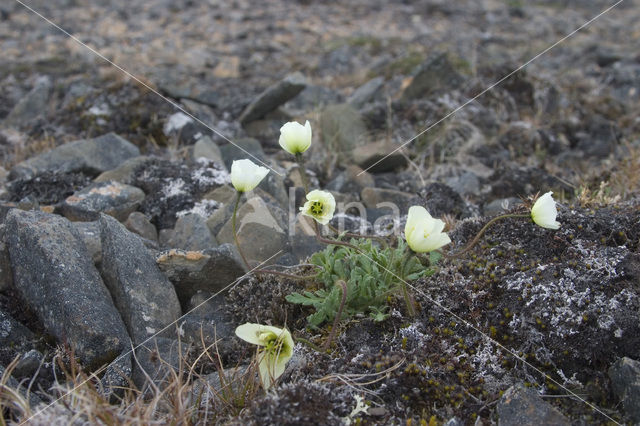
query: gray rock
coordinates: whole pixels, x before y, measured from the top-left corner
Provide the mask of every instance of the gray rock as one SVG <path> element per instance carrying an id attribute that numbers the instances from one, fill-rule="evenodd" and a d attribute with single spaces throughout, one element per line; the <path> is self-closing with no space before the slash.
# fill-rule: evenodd
<path id="1" fill-rule="evenodd" d="M 399 145 L 395 145 L 385 140 L 368 143 L 354 148 L 351 155 L 355 163 L 362 168 L 372 173 L 381 173 L 388 172 L 407 166 L 407 158 L 399 151 L 395 151 Z"/>
<path id="2" fill-rule="evenodd" d="M 277 201 L 281 208 L 286 209 L 289 202 L 289 198 L 285 186 L 284 181 L 284 177 L 276 174 L 270 171 L 265 177 L 258 186 L 258 191 L 262 190 L 270 195 Z"/>
<path id="3" fill-rule="evenodd" d="M 363 169 L 358 166 L 350 165 L 345 168 L 345 170 L 336 175 L 336 177 L 328 183 L 325 188 L 326 190 L 344 193 L 355 193 L 359 194 L 365 187 L 375 187 L 375 181 L 373 177 L 370 173 L 366 172 L 363 173 Z"/>
<path id="4" fill-rule="evenodd" d="M 614 393 L 621 402 L 626 416 L 635 424 L 640 424 L 640 362 L 627 357 L 623 357 L 615 362 L 609 369 L 608 374 L 611 380 L 611 385 Z"/>
<path id="5" fill-rule="evenodd" d="M 20 128 L 26 126 L 31 122 L 39 117 L 46 116 L 48 109 L 48 103 L 52 87 L 53 87 L 51 79 L 47 76 L 42 76 L 37 79 L 34 86 L 13 108 L 3 122 L 3 126 Z"/>
<path id="6" fill-rule="evenodd" d="M 258 159 L 264 161 L 265 161 L 267 157 L 263 151 L 259 141 L 252 138 L 242 138 L 234 141 L 234 144 L 230 144 L 222 145 L 220 148 L 225 167 L 230 171 L 233 160 L 248 159 L 259 165 L 264 165 L 259 163 Z M 251 157 L 250 154 L 256 158 Z"/>
<path id="7" fill-rule="evenodd" d="M 103 172 L 94 179 L 94 182 L 103 182 L 114 181 L 126 184 L 131 184 L 134 179 L 134 174 L 137 170 L 142 168 L 143 166 L 154 159 L 148 156 L 136 156 L 125 161 L 116 168 Z"/>
<path id="8" fill-rule="evenodd" d="M 211 234 L 217 236 L 220 231 L 231 218 L 233 213 L 234 205 L 234 201 L 226 204 L 221 208 L 217 210 L 208 218 L 206 222 Z"/>
<path id="9" fill-rule="evenodd" d="M 44 355 L 39 351 L 35 349 L 31 349 L 23 354 L 20 358 L 13 371 L 13 376 L 21 378 L 31 378 L 36 372 L 41 365 L 43 361 Z"/>
<path id="10" fill-rule="evenodd" d="M 477 196 L 480 194 L 481 186 L 479 177 L 473 172 L 467 171 L 458 176 L 451 177 L 446 180 L 446 184 L 459 194 L 465 196 Z"/>
<path id="11" fill-rule="evenodd" d="M 446 53 L 439 53 L 429 59 L 418 68 L 411 82 L 405 89 L 402 95 L 404 99 L 413 99 L 426 97 L 432 94 L 458 89 L 465 79 L 457 72 L 454 66 L 450 61 Z"/>
<path id="12" fill-rule="evenodd" d="M 513 197 L 503 198 L 494 200 L 488 203 L 483 206 L 483 214 L 488 217 L 495 216 L 502 214 L 511 209 L 516 205 L 522 202 L 520 199 Z"/>
<path id="13" fill-rule="evenodd" d="M 437 182 L 433 182 L 418 191 L 418 195 L 420 199 L 420 203 L 416 203 L 425 207 L 430 214 L 435 217 L 440 217 L 446 214 L 454 216 L 456 218 L 462 218 L 470 216 L 470 212 L 461 196 L 453 189 L 447 185 Z"/>
<path id="14" fill-rule="evenodd" d="M 192 158 L 194 161 L 200 158 L 205 158 L 213 161 L 220 164 L 224 164 L 221 151 L 219 147 L 213 141 L 210 136 L 203 136 L 194 144 L 192 154 Z"/>
<path id="15" fill-rule="evenodd" d="M 102 272 L 105 282 L 111 293 L 115 303 L 134 343 L 138 344 L 150 336 L 158 333 L 171 324 L 181 315 L 181 309 L 173 286 L 159 269 L 154 259 L 144 246 L 141 240 L 110 216 L 102 215 L 99 221 L 103 251 L 102 260 Z"/>
<path id="16" fill-rule="evenodd" d="M 8 313 L 0 309 L 0 356 L 3 361 L 8 362 L 14 359 L 16 355 L 29 349 L 37 339 L 33 332 L 16 320 Z"/>
<path id="17" fill-rule="evenodd" d="M 577 140 L 577 149 L 581 150 L 587 157 L 591 157 L 599 159 L 603 159 L 609 156 L 615 149 L 619 142 L 621 132 L 615 123 L 600 118 L 596 118 L 591 121 L 586 131 L 579 132 L 574 136 Z"/>
<path id="18" fill-rule="evenodd" d="M 98 224 L 95 220 L 91 222 L 72 222 L 71 224 L 75 229 L 84 243 L 95 265 L 100 264 L 102 257 L 102 247 L 100 235 L 100 229 Z"/>
<path id="19" fill-rule="evenodd" d="M 6 242 L 5 225 L 0 223 L 0 292 L 5 291 L 13 286 L 13 276 L 11 270 L 8 248 L 7 249 Z"/>
<path id="20" fill-rule="evenodd" d="M 280 251 L 286 251 L 286 245 L 288 240 L 286 230 L 286 213 L 281 209 L 275 206 L 270 206 L 261 198 L 255 197 L 250 199 L 238 209 L 236 224 L 238 243 L 247 260 L 253 265 L 266 261 Z M 220 243 L 234 243 L 231 218 L 222 228 L 216 237 Z"/>
<path id="21" fill-rule="evenodd" d="M 163 389 L 173 380 L 170 376 L 172 371 L 178 370 L 187 350 L 187 345 L 182 345 L 179 340 L 171 339 L 163 337 L 155 337 L 141 344 L 136 348 L 134 360 L 132 378 L 135 385 L 144 392 L 154 392 L 151 388 L 153 386 Z"/>
<path id="22" fill-rule="evenodd" d="M 543 401 L 535 390 L 520 385 L 510 387 L 503 395 L 497 405 L 498 421 L 498 426 L 527 426 L 550 425 L 570 425 L 570 421 L 554 407 Z"/>
<path id="23" fill-rule="evenodd" d="M 136 210 L 141 204 L 145 197 L 144 192 L 139 188 L 113 181 L 108 182 L 99 182 L 92 184 L 69 197 L 62 203 L 61 208 L 62 213 L 69 219 L 73 221 L 94 221 L 98 219 L 101 213 L 107 214 L 114 217 L 119 221 L 124 222 L 128 218 L 129 214 Z"/>
<path id="24" fill-rule="evenodd" d="M 212 294 L 222 290 L 240 277 L 245 274 L 245 268 L 237 251 L 232 244 L 221 244 L 220 246 L 202 251 L 186 251 L 173 249 L 161 252 L 155 260 L 162 271 L 173 283 L 180 302 L 185 309 L 193 296 L 199 291 L 208 292 Z"/>
<path id="25" fill-rule="evenodd" d="M 93 139 L 81 140 L 65 144 L 46 152 L 30 158 L 14 166 L 10 172 L 10 179 L 25 178 L 30 178 L 39 173 L 47 171 L 68 172 L 83 172 L 94 175 L 113 169 L 128 159 L 139 155 L 139 149 L 134 145 L 114 133 L 109 133 Z"/>
<path id="26" fill-rule="evenodd" d="M 377 77 L 368 81 L 356 89 L 347 100 L 348 103 L 358 109 L 365 105 L 369 101 L 374 98 L 384 84 L 384 77 Z"/>
<path id="27" fill-rule="evenodd" d="M 180 321 L 180 333 L 183 341 L 195 345 L 200 350 L 204 349 L 202 345 L 206 347 L 229 339 L 234 335 L 235 325 L 231 324 L 231 320 L 225 312 L 221 297 L 213 297 L 212 293 L 204 292 L 197 292 L 191 299 L 186 310 L 188 312 Z M 226 345 L 218 345 L 217 349 L 223 358 L 227 352 Z"/>
<path id="28" fill-rule="evenodd" d="M 260 141 L 263 147 L 266 147 L 274 149 L 281 149 L 279 143 L 280 129 L 284 123 L 290 121 L 292 117 L 288 115 L 272 113 L 267 118 L 253 121 L 244 125 L 244 129 L 247 135 Z"/>
<path id="29" fill-rule="evenodd" d="M 10 257 L 16 287 L 30 306 L 36 313 L 46 329 L 60 342 L 67 344 L 74 349 L 77 356 L 90 369 L 112 360 L 128 346 L 129 338 L 125 327 L 107 289 L 87 253 L 86 247 L 75 230 L 65 218 L 40 212 L 27 212 L 14 209 L 7 216 L 6 222 Z"/>
<path id="30" fill-rule="evenodd" d="M 343 97 L 337 92 L 324 86 L 312 85 L 307 85 L 298 95 L 283 105 L 281 109 L 283 111 L 291 117 L 299 117 L 326 105 L 339 103 L 343 101 Z"/>
<path id="31" fill-rule="evenodd" d="M 108 365 L 100 381 L 102 395 L 113 403 L 117 403 L 118 399 L 122 397 L 126 389 L 130 387 L 130 381 L 132 374 L 132 355 L 130 349 L 121 354 Z"/>
<path id="32" fill-rule="evenodd" d="M 306 81 L 304 77 L 301 73 L 297 72 L 287 76 L 279 82 L 269 87 L 256 98 L 252 103 L 248 105 L 240 116 L 239 120 L 243 125 L 252 121 L 262 118 L 267 114 L 294 97 L 303 90 L 306 85 Z"/>
<path id="33" fill-rule="evenodd" d="M 361 194 L 361 198 L 364 204 L 368 208 L 378 208 L 381 203 L 392 203 L 396 205 L 400 212 L 406 212 L 411 202 L 415 197 L 414 195 L 404 192 L 390 189 L 386 189 L 367 187 L 362 190 Z"/>
<path id="34" fill-rule="evenodd" d="M 166 243 L 167 247 L 180 249 L 190 251 L 190 250 L 197 251 L 217 246 L 218 244 L 208 228 L 206 219 L 198 214 L 188 214 L 178 218 L 170 238 Z"/>
<path id="35" fill-rule="evenodd" d="M 364 144 L 367 133 L 367 128 L 359 112 L 351 106 L 347 104 L 337 104 L 328 106 L 322 111 L 320 119 L 320 133 L 326 150 L 340 154 L 340 162 L 347 163 L 351 158 L 351 153 L 355 148 Z"/>
<path id="36" fill-rule="evenodd" d="M 124 224 L 126 228 L 130 231 L 135 233 L 149 240 L 154 241 L 158 241 L 158 235 L 157 231 L 155 227 L 149 220 L 146 215 L 140 212 L 132 212 L 128 217 Z"/>

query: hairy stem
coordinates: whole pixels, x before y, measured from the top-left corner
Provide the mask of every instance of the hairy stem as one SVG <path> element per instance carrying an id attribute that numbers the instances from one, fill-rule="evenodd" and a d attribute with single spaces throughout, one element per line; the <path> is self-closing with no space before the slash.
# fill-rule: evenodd
<path id="1" fill-rule="evenodd" d="M 335 285 L 339 285 L 341 287 L 342 293 L 341 303 L 334 319 L 334 322 L 330 333 L 322 348 L 325 352 L 329 347 L 337 331 L 338 326 L 347 298 L 347 286 L 345 280 L 338 280 Z"/>
<path id="2" fill-rule="evenodd" d="M 412 253 L 407 249 L 405 252 L 401 261 L 400 270 L 401 283 L 400 283 L 403 296 L 407 309 L 409 316 L 413 319 L 416 315 L 415 308 L 413 299 L 409 293 L 409 292 L 405 278 L 405 269 L 408 262 Z"/>
<path id="3" fill-rule="evenodd" d="M 240 246 L 237 234 L 236 224 L 236 220 L 237 212 L 239 204 L 242 194 L 241 192 L 237 192 L 237 197 L 236 199 L 232 217 L 232 230 L 235 244 L 239 252 L 244 263 L 248 270 L 251 270 L 251 267 Z"/>
<path id="4" fill-rule="evenodd" d="M 309 194 L 309 181 L 308 177 L 304 163 L 304 160 L 301 153 L 296 153 L 295 156 L 296 161 L 298 164 L 299 168 L 299 172 L 305 192 L 305 194 Z"/>

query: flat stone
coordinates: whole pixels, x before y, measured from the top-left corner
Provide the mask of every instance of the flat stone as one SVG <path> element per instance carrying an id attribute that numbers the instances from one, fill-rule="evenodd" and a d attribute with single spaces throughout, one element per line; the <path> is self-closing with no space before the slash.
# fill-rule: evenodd
<path id="1" fill-rule="evenodd" d="M 77 232 L 65 218 L 40 212 L 15 210 L 9 212 L 6 222 L 9 250 L 16 288 L 21 292 L 23 298 L 35 312 L 47 331 L 61 343 L 69 345 L 81 361 L 90 368 L 99 366 L 112 360 L 129 345 L 129 338 L 124 324 L 113 303 L 110 295 L 91 259 L 87 255 L 87 249 Z"/>
<path id="2" fill-rule="evenodd" d="M 37 79 L 34 86 L 13 108 L 3 122 L 3 126 L 20 128 L 26 126 L 31 122 L 39 118 L 47 115 L 48 109 L 48 103 L 53 85 L 51 79 L 47 76 L 42 76 Z"/>
<path id="3" fill-rule="evenodd" d="M 250 104 L 244 110 L 239 119 L 240 123 L 245 124 L 264 117 L 268 113 L 272 111 L 297 95 L 304 89 L 307 83 L 304 77 L 301 73 L 297 72 L 287 76 L 282 80 L 275 84 L 269 87 L 264 91 Z"/>
<path id="4" fill-rule="evenodd" d="M 379 208 L 381 203 L 392 203 L 396 205 L 400 212 L 407 212 L 410 202 L 416 197 L 413 195 L 405 192 L 389 189 L 367 187 L 362 190 L 361 194 L 361 198 L 364 204 L 368 208 Z"/>
<path id="5" fill-rule="evenodd" d="M 359 194 L 364 187 L 375 187 L 375 180 L 371 174 L 363 171 L 361 167 L 354 165 L 350 165 L 345 168 L 345 170 L 337 174 L 326 186 L 326 190 L 344 193 L 355 193 Z"/>
<path id="6" fill-rule="evenodd" d="M 608 374 L 611 380 L 611 385 L 614 393 L 621 402 L 625 413 L 633 424 L 640 424 L 640 361 L 635 360 L 627 357 L 623 357 L 615 362 L 609 369 Z"/>
<path id="7" fill-rule="evenodd" d="M 236 224 L 238 242 L 248 261 L 258 264 L 267 260 L 280 251 L 285 251 L 288 239 L 286 231 L 286 215 L 283 210 L 275 206 L 270 206 L 261 198 L 255 197 L 250 199 L 238 209 Z M 217 240 L 222 243 L 233 243 L 234 241 L 231 218 L 222 228 L 217 235 Z"/>
<path id="8" fill-rule="evenodd" d="M 255 163 L 264 166 L 257 160 L 266 161 L 267 158 L 259 141 L 252 138 L 242 138 L 235 140 L 233 144 L 226 144 L 219 147 L 224 160 L 224 164 L 227 170 L 231 170 L 231 166 L 234 160 L 249 159 Z M 256 158 L 251 157 L 249 154 L 250 154 Z"/>
<path id="9" fill-rule="evenodd" d="M 383 77 L 377 77 L 368 81 L 356 89 L 347 100 L 347 102 L 356 108 L 360 108 L 373 99 L 382 87 L 385 81 Z"/>
<path id="10" fill-rule="evenodd" d="M 124 224 L 126 228 L 130 231 L 135 233 L 149 240 L 154 241 L 158 241 L 158 235 L 157 231 L 155 227 L 149 220 L 146 215 L 140 212 L 132 212 L 128 217 Z"/>
<path id="11" fill-rule="evenodd" d="M 362 117 L 358 111 L 350 105 L 346 104 L 336 104 L 327 106 L 322 112 L 320 118 L 320 131 L 325 149 L 340 154 L 339 158 L 342 163 L 348 163 L 352 157 L 351 152 L 358 146 L 364 145 L 367 137 L 367 127 Z"/>
<path id="12" fill-rule="evenodd" d="M 453 90 L 459 88 L 465 80 L 457 71 L 445 53 L 439 53 L 431 57 L 418 68 L 413 77 L 411 82 L 405 89 L 402 95 L 404 99 L 413 99 L 425 97 L 435 93 L 439 93 Z"/>
<path id="13" fill-rule="evenodd" d="M 178 218 L 170 238 L 166 243 L 166 247 L 180 249 L 190 251 L 204 250 L 219 245 L 208 228 L 206 219 L 198 214 L 188 214 Z"/>
<path id="14" fill-rule="evenodd" d="M 217 144 L 208 136 L 203 136 L 194 144 L 192 152 L 192 158 L 194 161 L 200 158 L 205 158 L 220 164 L 224 164 L 221 151 Z"/>
<path id="15" fill-rule="evenodd" d="M 195 163 L 173 162 L 154 158 L 152 162 L 137 170 L 135 174 L 134 185 L 140 188 L 145 192 L 146 196 L 139 210 L 148 216 L 158 230 L 174 227 L 178 216 L 197 209 L 217 206 L 209 206 L 199 205 L 203 195 L 220 186 L 230 183 L 230 175 L 221 164 L 205 159 L 201 159 Z"/>
<path id="16" fill-rule="evenodd" d="M 407 159 L 399 151 L 393 152 L 398 146 L 384 140 L 375 142 L 367 143 L 353 149 L 352 154 L 353 161 L 362 168 L 372 173 L 382 173 L 392 171 L 396 169 L 405 167 L 407 164 Z"/>
<path id="17" fill-rule="evenodd" d="M 178 297 L 182 306 L 186 308 L 192 297 L 199 291 L 207 292 L 213 294 L 219 292 L 232 283 L 238 278 L 245 274 L 245 269 L 241 259 L 234 245 L 230 244 L 221 244 L 220 246 L 202 251 L 186 251 L 173 249 L 161 252 L 155 259 L 160 269 L 173 283 Z"/>
<path id="18" fill-rule="evenodd" d="M 102 275 L 133 341 L 137 344 L 171 324 L 181 315 L 181 309 L 173 285 L 159 269 L 154 259 L 137 235 L 132 233 L 110 216 L 101 215 L 99 222 L 103 249 L 102 260 Z"/>
<path id="19" fill-rule="evenodd" d="M 314 85 L 307 85 L 300 93 L 281 107 L 280 110 L 292 117 L 299 117 L 330 104 L 342 103 L 343 99 L 340 93 L 324 86 Z"/>
<path id="20" fill-rule="evenodd" d="M 503 395 L 497 406 L 498 418 L 498 426 L 528 426 L 551 425 L 570 425 L 569 420 L 554 407 L 544 401 L 535 390 L 520 385 L 510 387 Z"/>
<path id="21" fill-rule="evenodd" d="M 10 179 L 29 178 L 46 171 L 69 172 L 83 172 L 90 175 L 97 175 L 108 170 L 114 169 L 128 159 L 140 155 L 139 149 L 133 144 L 113 133 L 109 133 L 96 138 L 85 140 L 80 140 L 62 145 L 49 151 L 30 158 L 14 166 L 10 172 Z"/>
<path id="22" fill-rule="evenodd" d="M 69 219 L 75 221 L 93 221 L 98 219 L 101 213 L 110 215 L 123 222 L 128 218 L 129 214 L 136 210 L 141 204 L 145 197 L 144 192 L 139 188 L 113 181 L 108 182 L 97 182 L 79 191 L 65 200 L 61 207 L 62 213 Z"/>
<path id="23" fill-rule="evenodd" d="M 152 161 L 154 157 L 144 156 L 136 156 L 125 161 L 117 167 L 111 170 L 106 171 L 97 176 L 94 180 L 94 182 L 103 182 L 114 181 L 126 184 L 131 184 L 134 179 L 134 175 L 137 170 L 143 168 L 145 164 Z"/>

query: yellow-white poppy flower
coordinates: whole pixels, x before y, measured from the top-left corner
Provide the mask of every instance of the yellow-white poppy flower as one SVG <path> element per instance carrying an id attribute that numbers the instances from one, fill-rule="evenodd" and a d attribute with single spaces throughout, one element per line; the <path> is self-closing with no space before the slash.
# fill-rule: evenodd
<path id="1" fill-rule="evenodd" d="M 326 225 L 333 217 L 336 205 L 335 199 L 330 192 L 318 190 L 313 190 L 306 195 L 307 201 L 300 209 L 302 214 L 313 218 L 322 225 Z"/>
<path id="2" fill-rule="evenodd" d="M 252 323 L 247 323 L 236 327 L 235 334 L 240 338 L 250 343 L 260 346 L 257 359 L 261 381 L 265 390 L 269 388 L 279 376 L 283 374 L 287 362 L 292 357 L 294 344 L 292 336 L 288 330 L 276 327 Z"/>
<path id="3" fill-rule="evenodd" d="M 308 120 L 307 120 L 304 126 L 296 122 L 288 122 L 281 127 L 280 132 L 279 144 L 284 150 L 294 155 L 305 152 L 311 144 L 312 138 L 312 133 L 311 126 Z"/>
<path id="4" fill-rule="evenodd" d="M 238 192 L 245 192 L 253 190 L 263 179 L 268 174 L 269 169 L 257 165 L 250 160 L 246 159 L 233 161 L 231 168 L 231 183 Z"/>
<path id="5" fill-rule="evenodd" d="M 557 213 L 556 204 L 552 197 L 552 192 L 548 192 L 537 199 L 531 210 L 531 219 L 539 226 L 549 229 L 559 229 L 560 223 L 556 221 Z"/>
<path id="6" fill-rule="evenodd" d="M 405 238 L 410 248 L 417 253 L 430 252 L 440 248 L 450 243 L 451 241 L 448 235 L 442 232 L 444 228 L 445 224 L 442 220 L 433 218 L 424 207 L 418 206 L 413 206 L 409 208 L 407 220 L 405 228 Z"/>

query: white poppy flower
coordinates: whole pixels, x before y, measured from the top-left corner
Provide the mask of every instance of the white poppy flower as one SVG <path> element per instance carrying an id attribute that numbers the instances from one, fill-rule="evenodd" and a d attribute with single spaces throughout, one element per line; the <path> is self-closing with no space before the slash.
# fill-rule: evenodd
<path id="1" fill-rule="evenodd" d="M 302 214 L 313 218 L 322 225 L 326 225 L 333 217 L 336 205 L 335 199 L 330 192 L 318 190 L 313 190 L 306 195 L 307 201 L 300 209 Z"/>
<path id="2" fill-rule="evenodd" d="M 552 197 L 552 192 L 548 192 L 537 199 L 531 210 L 531 219 L 539 226 L 549 229 L 559 229 L 560 223 L 556 221 L 557 213 L 556 204 Z"/>
<path id="3" fill-rule="evenodd" d="M 304 126 L 296 122 L 288 122 L 281 127 L 280 132 L 279 144 L 284 150 L 294 155 L 305 152 L 310 147 L 312 139 L 312 133 L 311 126 L 308 120 L 307 120 Z"/>
<path id="4" fill-rule="evenodd" d="M 451 241 L 448 235 L 442 232 L 444 228 L 445 224 L 442 220 L 433 218 L 424 207 L 418 206 L 412 206 L 409 209 L 405 231 L 405 238 L 410 248 L 414 251 L 419 253 L 424 252 L 430 252 L 440 248 L 450 243 Z"/>
<path id="5" fill-rule="evenodd" d="M 269 169 L 257 165 L 250 160 L 246 159 L 233 161 L 231 168 L 231 181 L 235 189 L 239 192 L 245 192 L 253 190 L 263 179 L 268 174 Z"/>
<path id="6" fill-rule="evenodd" d="M 240 338 L 248 342 L 263 347 L 259 350 L 257 359 L 261 381 L 265 390 L 269 388 L 280 375 L 284 372 L 286 364 L 293 354 L 293 350 L 294 344 L 292 336 L 288 330 L 276 327 L 252 323 L 247 323 L 236 327 L 235 334 Z"/>

